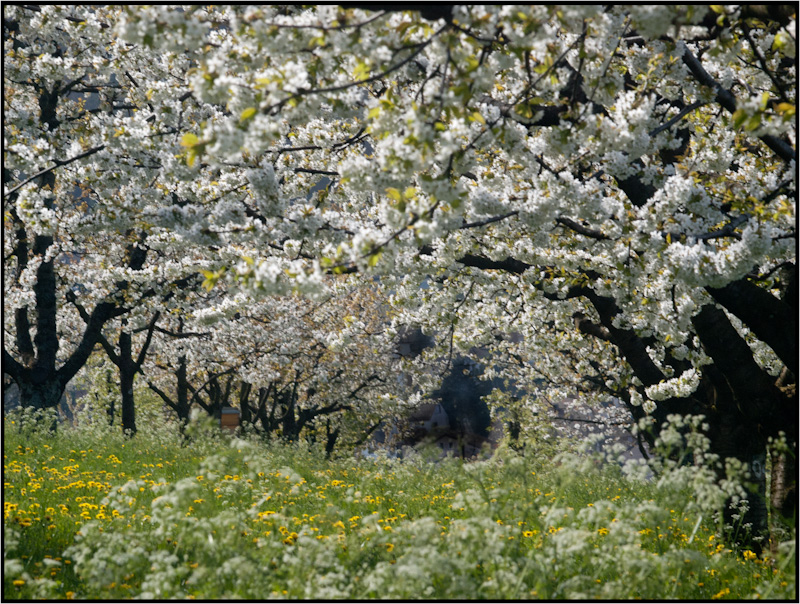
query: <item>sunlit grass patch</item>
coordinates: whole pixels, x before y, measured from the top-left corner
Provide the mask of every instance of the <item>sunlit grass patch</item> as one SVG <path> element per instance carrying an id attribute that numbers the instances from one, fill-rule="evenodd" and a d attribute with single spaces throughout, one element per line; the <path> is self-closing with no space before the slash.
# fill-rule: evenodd
<path id="1" fill-rule="evenodd" d="M 791 598 L 795 591 L 793 551 L 769 562 L 748 551 L 737 554 L 723 544 L 712 519 L 704 516 L 680 485 L 627 478 L 616 465 L 596 466 L 577 456 L 563 455 L 557 463 L 503 449 L 490 460 L 465 464 L 452 458 L 435 464 L 418 458 L 359 460 L 346 456 L 326 461 L 322 450 L 301 443 L 283 445 L 202 435 L 183 443 L 169 434 L 144 434 L 128 439 L 97 426 L 49 433 L 6 430 L 4 528 L 6 538 L 4 596 L 11 598 L 265 598 L 272 597 L 322 599 L 375 598 L 505 599 L 552 598 L 660 599 Z"/>

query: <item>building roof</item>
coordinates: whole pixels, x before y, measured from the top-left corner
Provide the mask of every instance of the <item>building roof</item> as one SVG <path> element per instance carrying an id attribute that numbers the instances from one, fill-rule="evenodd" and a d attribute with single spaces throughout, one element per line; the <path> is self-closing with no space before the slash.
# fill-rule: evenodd
<path id="1" fill-rule="evenodd" d="M 418 408 L 409 416 L 409 420 L 414 421 L 426 421 L 430 419 L 434 414 L 438 405 L 434 403 L 422 404 L 419 408 Z"/>

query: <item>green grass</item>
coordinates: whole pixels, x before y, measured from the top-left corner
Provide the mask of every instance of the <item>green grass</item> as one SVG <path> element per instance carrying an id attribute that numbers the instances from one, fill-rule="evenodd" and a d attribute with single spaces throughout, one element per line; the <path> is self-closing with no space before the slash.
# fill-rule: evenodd
<path id="1" fill-rule="evenodd" d="M 156 427 L 129 440 L 101 425 L 59 429 L 57 435 L 19 425 L 19 418 L 4 419 L 4 599 L 243 598 L 554 599 L 558 598 L 661 599 L 771 598 L 795 599 L 795 555 L 792 550 L 773 560 L 756 559 L 751 552 L 733 552 L 721 542 L 710 514 L 698 507 L 683 473 L 670 480 L 646 482 L 624 476 L 617 465 L 599 466 L 580 456 L 564 455 L 556 463 L 502 449 L 489 460 L 465 464 L 453 459 L 434 464 L 421 458 L 362 460 L 346 457 L 326 461 L 321 451 L 306 445 L 269 444 L 227 437 L 209 426 L 190 426 L 194 440 L 182 444 L 173 428 L 158 422 L 142 423 Z"/>

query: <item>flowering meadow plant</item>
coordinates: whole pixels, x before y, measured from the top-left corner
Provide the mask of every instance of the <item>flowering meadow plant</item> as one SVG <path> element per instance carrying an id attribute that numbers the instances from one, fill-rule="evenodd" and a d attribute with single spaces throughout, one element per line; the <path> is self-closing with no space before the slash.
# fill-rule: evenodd
<path id="1" fill-rule="evenodd" d="M 58 436 L 30 425 L 22 414 L 11 414 L 4 424 L 4 599 L 185 599 L 469 599 L 687 599 L 744 598 L 793 599 L 796 589 L 792 541 L 773 558 L 727 548 L 713 517 L 725 500 L 711 473 L 683 472 L 680 467 L 658 468 L 659 478 L 644 479 L 630 466 L 621 471 L 615 460 L 568 451 L 551 460 L 502 447 L 488 460 L 470 463 L 449 459 L 433 464 L 414 455 L 402 460 L 380 457 L 370 460 L 343 457 L 325 461 L 322 449 L 304 444 L 267 446 L 262 441 L 220 435 L 219 430 L 192 423 L 192 440 L 181 445 L 168 428 L 125 438 L 120 431 L 89 423 L 61 430 Z"/>

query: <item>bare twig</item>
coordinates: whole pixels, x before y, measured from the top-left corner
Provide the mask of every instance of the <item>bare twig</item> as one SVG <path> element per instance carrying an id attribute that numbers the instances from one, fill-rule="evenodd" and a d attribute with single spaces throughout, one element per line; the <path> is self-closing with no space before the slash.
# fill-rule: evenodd
<path id="1" fill-rule="evenodd" d="M 301 97 L 316 94 L 323 94 L 343 91 L 357 86 L 361 86 L 379 80 L 400 69 L 411 61 L 418 55 L 441 33 L 450 25 L 446 24 L 434 33 L 429 39 L 422 43 L 405 59 L 391 66 L 385 70 L 371 77 L 349 83 L 325 88 L 309 89 L 301 89 L 280 101 L 262 109 L 262 114 L 269 114 L 274 111 L 279 109 L 288 102 Z"/>
<path id="2" fill-rule="evenodd" d="M 690 112 L 706 104 L 705 102 L 697 101 L 684 108 L 675 116 L 665 123 L 648 133 L 651 138 L 666 130 Z"/>
<path id="3" fill-rule="evenodd" d="M 687 47 L 682 57 L 683 61 L 697 81 L 713 90 L 716 94 L 715 100 L 730 113 L 735 113 L 737 105 L 735 96 L 716 81 L 705 69 L 700 61 Z M 773 135 L 766 134 L 759 137 L 762 142 L 786 162 L 796 160 L 796 152 L 789 143 Z"/>
<path id="4" fill-rule="evenodd" d="M 556 218 L 556 222 L 584 236 L 597 240 L 609 240 L 609 237 L 601 232 L 584 226 L 568 218 L 562 217 Z"/>
<path id="5" fill-rule="evenodd" d="M 76 161 L 92 155 L 104 149 L 106 145 L 101 145 L 92 148 L 76 156 L 66 160 L 52 160 L 56 163 L 48 168 L 42 170 L 29 177 L 19 184 L 4 194 L 3 197 L 7 197 L 20 189 L 32 181 L 51 172 L 57 168 L 67 165 Z"/>
<path id="6" fill-rule="evenodd" d="M 768 67 L 764 55 L 752 39 L 750 35 L 750 28 L 743 24 L 743 32 L 753 52 L 757 58 L 763 70 L 768 76 L 772 82 L 782 100 L 788 103 L 790 101 L 781 83 L 777 79 L 775 75 Z"/>
<path id="7" fill-rule="evenodd" d="M 466 223 L 460 226 L 459 229 L 466 229 L 479 227 L 488 225 L 489 224 L 501 221 L 519 214 L 519 210 L 515 210 L 505 214 L 497 216 L 481 221 L 477 221 L 469 223 Z"/>

